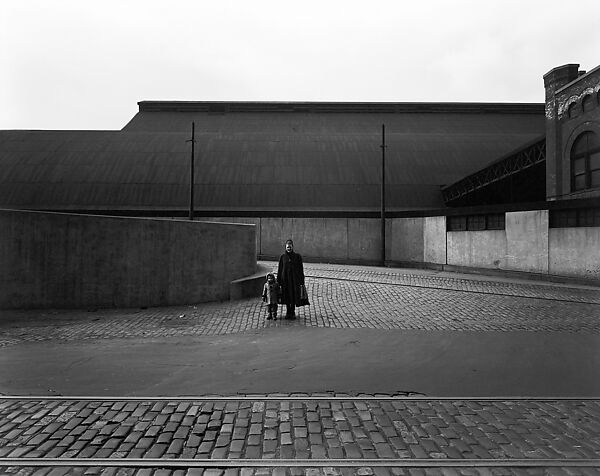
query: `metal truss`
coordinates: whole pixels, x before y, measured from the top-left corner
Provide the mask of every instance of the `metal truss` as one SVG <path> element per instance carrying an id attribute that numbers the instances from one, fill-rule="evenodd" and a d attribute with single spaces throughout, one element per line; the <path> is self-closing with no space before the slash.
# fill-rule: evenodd
<path id="1" fill-rule="evenodd" d="M 540 163 L 545 161 L 546 155 L 546 142 L 544 137 L 510 154 L 479 171 L 464 178 L 457 182 L 442 189 L 442 194 L 445 204 L 491 184 Z"/>

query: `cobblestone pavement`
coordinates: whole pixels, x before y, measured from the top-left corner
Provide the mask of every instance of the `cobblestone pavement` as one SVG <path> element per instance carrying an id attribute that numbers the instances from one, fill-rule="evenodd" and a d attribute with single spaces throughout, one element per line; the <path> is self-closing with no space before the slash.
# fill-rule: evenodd
<path id="1" fill-rule="evenodd" d="M 486 277 L 478 277 L 453 273 L 437 273 L 428 271 L 420 272 L 413 270 L 359 266 L 338 266 L 327 264 L 306 264 L 306 275 L 318 278 L 329 278 L 355 281 L 418 287 L 503 295 L 565 301 L 584 302 L 600 304 L 600 288 L 589 286 L 581 286 L 535 283 Z"/>
<path id="2" fill-rule="evenodd" d="M 211 399 L 135 400 L 0 399 L 0 458 L 79 458 L 83 461 L 96 458 L 129 459 L 160 459 L 168 466 L 168 461 L 186 459 L 238 460 L 241 466 L 245 460 L 358 460 L 429 460 L 433 466 L 472 460 L 520 461 L 525 460 L 596 460 L 596 468 L 554 468 L 549 474 L 598 474 L 600 461 L 600 400 L 507 400 L 491 399 L 475 400 L 395 398 L 372 396 L 362 398 L 321 396 L 312 400 L 309 395 L 290 398 L 280 396 L 252 397 L 216 401 Z M 305 474 L 310 476 L 340 474 L 496 474 L 546 474 L 547 468 L 531 468 L 520 472 L 512 468 L 444 468 L 410 469 L 370 468 L 367 462 L 364 467 L 345 468 L 281 468 L 246 469 L 244 474 Z M 62 468 L 63 474 L 153 474 L 148 469 L 124 468 L 118 473 L 116 466 L 113 473 L 105 468 Z M 3 468 L 6 473 L 19 471 L 23 474 L 47 474 L 40 469 L 21 465 Z M 161 474 L 200 474 L 191 471 L 171 469 Z M 222 469 L 205 470 L 207 475 L 224 474 Z"/>
<path id="3" fill-rule="evenodd" d="M 161 308 L 77 311 L 3 311 L 0 323 L 0 347 L 29 341 L 94 339 L 138 337 L 155 338 L 190 335 L 220 335 L 278 326 L 311 326 L 315 327 L 471 331 L 549 331 L 598 334 L 600 330 L 600 287 L 572 286 L 487 280 L 479 278 L 443 276 L 431 273 L 401 271 L 391 268 L 306 264 L 306 276 L 312 306 L 299 309 L 297 321 L 267 321 L 265 308 L 258 297 L 236 301 Z M 275 263 L 267 262 L 267 266 L 275 267 Z"/>

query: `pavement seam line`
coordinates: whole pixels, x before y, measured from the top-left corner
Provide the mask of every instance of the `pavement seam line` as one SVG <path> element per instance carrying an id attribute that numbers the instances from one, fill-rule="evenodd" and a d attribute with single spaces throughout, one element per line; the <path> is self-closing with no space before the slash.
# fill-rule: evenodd
<path id="1" fill-rule="evenodd" d="M 460 397 L 385 396 L 309 396 L 279 396 L 257 395 L 235 396 L 194 396 L 174 397 L 126 396 L 122 397 L 106 396 L 34 396 L 0 395 L 0 400 L 21 401 L 131 401 L 135 402 L 142 401 L 345 401 L 396 401 L 400 402 L 413 401 L 469 401 L 473 402 L 498 401 L 600 401 L 600 396 L 573 397 L 535 396 L 506 396 L 476 397 L 470 396 Z"/>
<path id="2" fill-rule="evenodd" d="M 600 303 L 590 301 L 552 298 L 541 296 L 527 296 L 522 294 L 510 293 L 489 292 L 483 291 L 458 289 L 450 287 L 436 286 L 431 286 L 411 284 L 398 283 L 370 280 L 352 279 L 348 278 L 334 277 L 306 275 L 310 278 L 317 279 L 343 281 L 364 283 L 369 284 L 375 284 L 423 289 L 433 289 L 457 292 L 458 293 L 468 293 L 509 297 L 515 297 L 525 299 L 532 299 L 579 304 L 600 305 Z"/>
<path id="3" fill-rule="evenodd" d="M 499 286 L 506 286 L 512 284 L 533 288 L 549 289 L 554 288 L 573 291 L 578 290 L 597 290 L 600 286 L 595 284 L 585 283 L 580 284 L 576 283 L 560 283 L 549 281 L 522 280 L 518 278 L 511 279 L 510 277 L 506 280 L 500 281 L 484 274 L 476 274 L 470 277 L 462 276 L 443 276 L 427 274 L 407 273 L 394 272 L 389 266 L 382 270 L 377 268 L 369 267 L 371 269 L 360 269 L 355 272 L 357 273 L 373 276 L 390 276 L 403 278 L 426 279 L 434 281 L 451 281 L 457 283 L 480 283 Z M 311 272 L 323 272 L 337 273 L 341 269 L 321 266 L 313 266 L 314 263 L 305 263 L 305 268 Z M 351 268 L 352 265 L 345 266 Z M 344 265 L 339 266 L 344 268 Z"/>
<path id="4" fill-rule="evenodd" d="M 388 459 L 384 458 L 372 459 L 221 459 L 187 459 L 135 458 L 25 458 L 0 458 L 0 466 L 89 467 L 159 467 L 163 468 L 200 467 L 222 468 L 227 467 L 239 468 L 244 467 L 392 467 L 499 467 L 507 468 L 528 467 L 600 467 L 600 459 L 579 459 L 567 458 L 545 459 L 509 459 L 505 458 L 491 459 L 438 459 L 430 458 L 400 459 Z"/>

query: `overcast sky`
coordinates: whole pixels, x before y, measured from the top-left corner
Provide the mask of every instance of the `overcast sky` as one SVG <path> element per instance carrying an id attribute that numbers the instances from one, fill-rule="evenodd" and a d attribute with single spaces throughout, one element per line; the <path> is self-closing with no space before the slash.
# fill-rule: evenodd
<path id="1" fill-rule="evenodd" d="M 551 69 L 565 63 L 578 63 L 588 71 L 600 64 L 600 0 L 410 0 L 227 1 L 141 0 L 0 0 L 0 129 L 121 129 L 137 111 L 139 100 L 241 101 L 543 102 L 544 96 L 542 76 Z"/>

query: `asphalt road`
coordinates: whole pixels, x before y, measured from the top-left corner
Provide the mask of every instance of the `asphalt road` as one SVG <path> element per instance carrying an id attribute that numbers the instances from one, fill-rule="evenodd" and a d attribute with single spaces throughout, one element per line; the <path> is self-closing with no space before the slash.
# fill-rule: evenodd
<path id="1" fill-rule="evenodd" d="M 600 396 L 600 335 L 517 332 L 465 332 L 311 328 L 295 326 L 284 326 L 256 331 L 217 336 L 179 337 L 164 339 L 102 339 L 91 341 L 29 343 L 0 349 L 0 392 L 13 395 L 169 396 L 217 394 L 228 395 L 260 393 L 292 392 L 386 393 L 413 392 L 429 396 Z"/>

